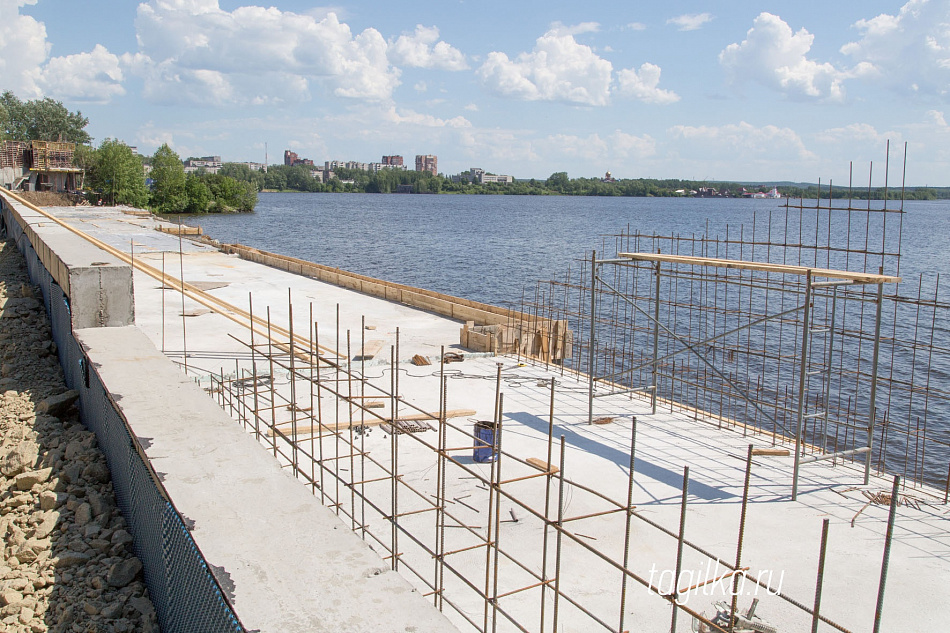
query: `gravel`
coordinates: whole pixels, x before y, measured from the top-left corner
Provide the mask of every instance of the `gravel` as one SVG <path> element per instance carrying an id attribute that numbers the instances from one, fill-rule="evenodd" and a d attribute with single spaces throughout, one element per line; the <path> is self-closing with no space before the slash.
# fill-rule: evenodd
<path id="1" fill-rule="evenodd" d="M 23 259 L 11 240 L 0 242 L 0 531 L 4 545 L 0 568 L 0 633 L 82 632 L 101 633 L 159 632 L 155 612 L 142 579 L 142 565 L 132 552 L 132 539 L 116 503 L 105 458 L 97 446 L 95 435 L 82 426 L 74 404 L 79 394 L 66 389 L 38 289 L 30 285 Z"/>

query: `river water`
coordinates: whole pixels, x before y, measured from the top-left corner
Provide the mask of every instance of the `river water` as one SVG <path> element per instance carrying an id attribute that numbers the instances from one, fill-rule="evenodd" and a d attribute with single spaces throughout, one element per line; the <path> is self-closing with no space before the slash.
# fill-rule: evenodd
<path id="1" fill-rule="evenodd" d="M 610 198 L 594 197 L 261 193 L 256 211 L 250 214 L 191 216 L 184 222 L 203 227 L 206 234 L 223 242 L 242 244 L 362 274 L 494 304 L 519 303 L 523 287 L 533 288 L 536 281 L 565 275 L 569 263 L 602 246 L 602 236 L 629 230 L 666 235 L 725 237 L 728 226 L 732 235 L 751 230 L 754 212 L 772 208 L 779 210 L 785 203 L 774 200 L 667 198 Z M 950 201 L 904 203 L 901 273 L 907 276 L 950 272 Z"/>
<path id="2" fill-rule="evenodd" d="M 563 279 L 570 265 L 576 276 L 579 262 L 594 249 L 609 257 L 615 252 L 616 240 L 603 236 L 629 232 L 710 239 L 727 253 L 702 252 L 737 259 L 784 261 L 876 273 L 883 259 L 855 254 L 863 248 L 900 254 L 883 258 L 885 274 L 900 274 L 906 282 L 885 289 L 911 301 L 895 300 L 885 315 L 885 332 L 894 338 L 882 351 L 886 396 L 878 395 L 884 419 L 896 419 L 883 465 L 892 472 L 920 477 L 942 488 L 950 458 L 950 389 L 950 307 L 915 308 L 917 296 L 933 302 L 939 276 L 950 272 L 950 201 L 904 203 L 905 214 L 887 214 L 887 226 L 882 226 L 883 213 L 789 213 L 780 200 L 650 198 L 262 193 L 254 214 L 190 216 L 184 222 L 202 227 L 207 235 L 226 243 L 238 243 L 366 275 L 493 304 L 519 308 L 525 288 L 530 298 L 538 280 Z M 806 248 L 741 251 L 735 240 L 752 241 L 754 222 L 755 242 L 800 243 Z M 833 247 L 848 244 L 852 252 L 807 250 L 808 245 L 829 243 Z M 866 399 L 866 383 L 839 392 Z M 930 394 L 927 399 L 912 395 L 925 383 Z M 868 360 L 870 345 L 853 358 Z M 914 390 L 900 382 L 909 375 Z M 862 440 L 852 436 L 850 441 L 860 447 Z M 715 403 L 698 403 L 713 411 Z M 872 202 L 871 209 L 881 209 L 881 202 Z"/>

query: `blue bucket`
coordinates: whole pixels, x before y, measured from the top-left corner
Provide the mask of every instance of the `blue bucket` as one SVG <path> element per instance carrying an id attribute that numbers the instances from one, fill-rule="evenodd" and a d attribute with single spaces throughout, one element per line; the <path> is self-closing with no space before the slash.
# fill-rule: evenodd
<path id="1" fill-rule="evenodd" d="M 494 445 L 495 441 L 495 422 L 479 421 L 474 424 L 475 446 L 473 453 L 473 461 L 482 463 L 491 462 L 495 459 Z"/>

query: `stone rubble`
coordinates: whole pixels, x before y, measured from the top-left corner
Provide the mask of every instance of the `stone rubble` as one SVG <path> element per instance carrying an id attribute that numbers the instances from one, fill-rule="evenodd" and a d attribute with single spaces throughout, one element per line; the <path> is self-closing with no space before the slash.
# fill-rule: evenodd
<path id="1" fill-rule="evenodd" d="M 142 564 L 132 553 L 132 538 L 118 509 L 104 456 L 97 447 L 95 435 L 80 422 L 74 403 L 79 394 L 66 388 L 39 290 L 30 285 L 23 259 L 12 240 L 0 242 L 0 534 L 3 538 L 3 555 L 0 561 L 0 633 L 104 633 L 159 632 L 157 620 L 142 577 Z"/>

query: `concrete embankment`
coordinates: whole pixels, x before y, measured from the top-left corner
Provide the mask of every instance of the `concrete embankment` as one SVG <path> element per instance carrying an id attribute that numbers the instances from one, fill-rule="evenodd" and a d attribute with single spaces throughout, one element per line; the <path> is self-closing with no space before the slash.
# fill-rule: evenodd
<path id="1" fill-rule="evenodd" d="M 205 630 L 298 632 L 311 631 L 455 631 L 439 612 L 291 476 L 166 357 L 132 322 L 131 267 L 104 253 L 41 212 L 5 198 L 3 220 L 26 258 L 34 283 L 38 284 L 51 317 L 53 334 L 67 384 L 79 392 L 78 406 L 85 424 L 94 432 L 111 469 L 119 507 L 133 538 L 133 549 L 144 565 L 143 574 L 163 631 Z"/>

